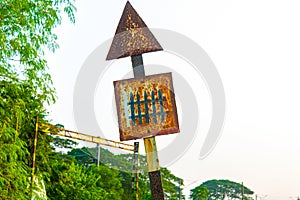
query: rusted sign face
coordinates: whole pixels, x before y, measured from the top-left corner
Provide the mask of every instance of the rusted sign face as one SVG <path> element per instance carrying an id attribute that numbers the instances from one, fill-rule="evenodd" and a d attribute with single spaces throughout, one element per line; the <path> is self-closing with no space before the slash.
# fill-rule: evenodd
<path id="1" fill-rule="evenodd" d="M 128 0 L 127 2 L 120 20 L 108 54 L 106 60 L 110 60 L 130 56 L 143 54 L 144 53 L 157 51 L 162 50 L 161 46 L 158 42 L 145 23 L 129 2 Z"/>
<path id="2" fill-rule="evenodd" d="M 153 75 L 137 79 L 130 79 L 118 81 L 114 81 L 115 96 L 117 108 L 120 137 L 121 141 L 141 138 L 149 136 L 164 135 L 179 132 L 178 118 L 173 87 L 172 77 L 171 73 L 167 73 L 163 74 Z"/>

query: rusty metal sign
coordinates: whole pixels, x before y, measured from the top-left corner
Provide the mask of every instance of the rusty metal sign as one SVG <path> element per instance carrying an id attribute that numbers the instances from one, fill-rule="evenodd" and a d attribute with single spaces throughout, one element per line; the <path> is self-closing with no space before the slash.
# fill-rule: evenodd
<path id="1" fill-rule="evenodd" d="M 178 118 L 173 87 L 172 77 L 172 73 L 163 73 L 165 74 L 160 74 L 148 76 L 142 78 L 138 78 L 116 81 L 114 81 L 115 97 L 116 101 L 118 118 L 120 137 L 120 141 L 142 138 L 152 136 L 171 134 L 179 132 Z"/>
<path id="2" fill-rule="evenodd" d="M 127 1 L 120 20 L 114 37 L 108 54 L 106 60 L 110 60 L 130 56 L 139 55 L 143 53 L 158 51 L 163 50 L 161 46 L 151 32 L 145 23 L 129 2 Z"/>

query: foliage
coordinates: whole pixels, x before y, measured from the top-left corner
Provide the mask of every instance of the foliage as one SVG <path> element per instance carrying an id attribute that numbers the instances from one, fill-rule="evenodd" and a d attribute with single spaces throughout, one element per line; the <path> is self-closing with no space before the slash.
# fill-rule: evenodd
<path id="1" fill-rule="evenodd" d="M 75 22 L 74 14 L 75 8 L 73 4 L 73 0 L 49 0 L 45 1 L 35 0 L 2 0 L 0 4 L 0 71 L 1 79 L 10 81 L 23 80 L 27 81 L 42 93 L 50 97 L 52 96 L 53 90 L 50 86 L 51 78 L 49 74 L 45 73 L 45 69 L 47 68 L 47 62 L 44 58 L 45 48 L 53 51 L 58 48 L 58 44 L 56 43 L 57 37 L 53 32 L 54 28 L 61 23 L 61 11 L 63 10 L 68 14 L 70 21 Z"/>
<path id="2" fill-rule="evenodd" d="M 98 168 L 94 165 L 87 167 L 75 163 L 73 159 L 67 158 L 62 159 L 57 159 L 52 162 L 52 171 L 50 179 L 47 183 L 46 186 L 48 198 L 53 199 L 66 200 L 87 199 L 96 200 L 112 199 L 121 200 L 121 195 L 123 194 L 123 190 L 119 188 L 121 188 L 121 182 L 118 176 L 118 171 L 110 169 L 106 166 L 101 166 Z"/>
<path id="3" fill-rule="evenodd" d="M 33 146 L 33 136 L 35 131 L 35 125 L 33 116 L 41 115 L 45 112 L 43 108 L 43 97 L 36 95 L 36 92 L 32 86 L 28 84 L 20 84 L 3 81 L 0 81 L 0 126 L 0 175 L 1 173 L 0 182 L 0 195 L 1 199 L 13 198 L 20 199 L 25 199 L 28 195 L 28 191 L 30 172 L 30 168 L 32 161 L 31 155 L 28 153 L 32 152 Z M 52 150 L 50 144 L 51 139 L 50 136 L 40 134 L 37 158 L 40 162 L 39 167 L 47 162 L 47 155 L 51 153 Z"/>
<path id="4" fill-rule="evenodd" d="M 100 157 L 101 165 L 105 165 L 110 167 L 119 171 L 119 175 L 122 185 L 123 190 L 125 191 L 122 196 L 122 199 L 135 199 L 135 192 L 133 188 L 132 181 L 133 158 L 133 154 L 120 154 L 116 155 L 111 152 L 107 149 L 101 148 L 100 153 Z M 169 170 L 165 168 L 161 168 L 162 179 L 165 196 L 165 200 L 177 200 L 179 193 L 179 186 L 178 188 L 179 181 L 181 186 L 183 186 L 183 180 L 179 178 L 172 174 Z M 150 184 L 148 175 L 147 170 L 146 157 L 140 154 L 139 158 L 140 162 L 139 169 L 139 177 L 138 181 L 139 189 L 139 199 L 147 200 L 151 200 Z M 96 162 L 96 148 L 83 148 L 81 149 L 74 149 L 67 154 L 74 156 L 79 163 L 83 165 L 88 166 Z M 181 194 L 181 199 L 186 199 L 182 193 L 182 187 L 180 188 Z"/>
<path id="5" fill-rule="evenodd" d="M 183 180 L 177 177 L 171 173 L 171 171 L 166 168 L 161 168 L 162 181 L 165 195 L 165 199 L 170 200 L 178 200 L 179 198 L 179 191 L 180 193 L 181 199 L 185 199 L 184 195 L 182 193 Z M 180 184 L 180 188 L 179 186 Z"/>
<path id="6" fill-rule="evenodd" d="M 59 137 L 53 137 L 53 144 L 55 147 L 62 148 L 66 148 L 70 149 L 77 145 L 78 145 L 78 143 L 72 140 Z"/>
<path id="7" fill-rule="evenodd" d="M 195 188 L 191 190 L 191 193 L 190 198 L 193 200 L 207 200 L 209 198 L 210 194 L 209 190 L 204 186 L 200 185 L 201 186 L 198 186 Z"/>
<path id="8" fill-rule="evenodd" d="M 21 92 L 23 88 L 18 85 L 8 84 L 2 81 L 0 84 L 1 85 L 0 90 L 0 135 L 0 199 L 8 199 L 9 196 L 15 199 L 22 198 L 22 195 L 26 190 L 28 182 L 28 170 L 27 166 L 23 161 L 28 154 L 26 147 L 26 142 L 21 140 L 19 136 L 23 132 L 21 132 L 19 127 L 23 124 L 22 120 L 23 116 L 19 111 L 23 109 L 25 106 L 24 100 L 20 99 Z"/>
<path id="9" fill-rule="evenodd" d="M 201 186 L 203 186 L 207 188 L 208 189 L 210 193 L 209 200 L 221 200 L 226 198 L 226 197 L 232 200 L 234 200 L 241 199 L 242 193 L 242 187 L 244 191 L 244 193 L 243 200 L 248 200 L 253 199 L 248 195 L 252 195 L 254 192 L 248 188 L 239 183 L 234 182 L 229 180 L 210 180 L 201 184 Z"/>
<path id="10" fill-rule="evenodd" d="M 71 21 L 74 22 L 74 14 L 75 8 L 73 4 L 73 0 L 50 0 L 46 1 L 34 0 L 1 0 L 0 5 L 0 199 L 30 199 L 30 194 L 29 183 L 31 171 L 32 158 L 30 154 L 33 148 L 33 137 L 35 130 L 34 117 L 39 116 L 42 122 L 46 114 L 44 104 L 54 102 L 54 91 L 51 85 L 51 78 L 47 71 L 47 63 L 44 57 L 44 53 L 47 49 L 54 51 L 58 46 L 56 42 L 57 37 L 53 33 L 53 29 L 61 23 L 61 11 L 64 10 L 68 15 Z M 37 159 L 38 160 L 37 169 L 38 173 L 47 175 L 49 170 L 48 161 L 52 151 L 50 144 L 52 140 L 50 136 L 39 133 L 39 141 Z"/>
<path id="11" fill-rule="evenodd" d="M 91 153 L 89 149 L 85 147 L 81 148 L 80 150 L 80 148 L 72 149 L 72 150 L 68 152 L 68 155 L 75 157 L 77 162 L 82 165 L 88 166 L 92 164 L 96 163 L 96 157 L 95 153 Z"/>

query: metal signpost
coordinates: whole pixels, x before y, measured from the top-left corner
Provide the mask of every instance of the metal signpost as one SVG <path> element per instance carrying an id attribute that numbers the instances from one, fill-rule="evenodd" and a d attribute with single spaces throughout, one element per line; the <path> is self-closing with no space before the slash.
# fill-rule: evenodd
<path id="1" fill-rule="evenodd" d="M 132 180 L 133 185 L 132 188 L 135 188 L 135 192 L 136 200 L 137 200 L 139 199 L 138 194 L 139 190 L 138 189 L 138 183 L 139 167 L 139 142 L 134 142 L 134 152 L 135 152 L 137 153 L 134 153 L 133 162 Z"/>
<path id="2" fill-rule="evenodd" d="M 120 20 L 106 60 L 116 59 L 131 56 L 134 78 L 126 80 L 115 81 L 114 84 L 119 126 L 120 138 L 121 141 L 135 139 L 144 138 L 144 142 L 152 195 L 152 199 L 157 200 L 163 200 L 164 196 L 155 137 L 157 135 L 165 135 L 179 132 L 178 119 L 171 73 L 153 75 L 151 76 L 145 76 L 142 54 L 145 53 L 163 50 L 161 46 L 141 18 L 128 1 L 127 2 Z"/>

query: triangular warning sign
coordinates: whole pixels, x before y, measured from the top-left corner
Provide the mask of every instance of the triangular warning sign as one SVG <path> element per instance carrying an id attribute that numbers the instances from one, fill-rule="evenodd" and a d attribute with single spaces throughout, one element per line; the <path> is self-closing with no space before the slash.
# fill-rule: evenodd
<path id="1" fill-rule="evenodd" d="M 147 26 L 132 6 L 128 0 L 127 2 L 120 20 L 114 37 L 108 54 L 106 60 L 110 60 L 129 56 L 138 55 L 149 52 L 163 50 L 161 46 L 156 39 Z"/>

